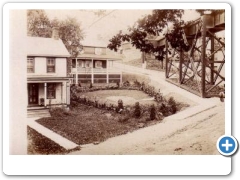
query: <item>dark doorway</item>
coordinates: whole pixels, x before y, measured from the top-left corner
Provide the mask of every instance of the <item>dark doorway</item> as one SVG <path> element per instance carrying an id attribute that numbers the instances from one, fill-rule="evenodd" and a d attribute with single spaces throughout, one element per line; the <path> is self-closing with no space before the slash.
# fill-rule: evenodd
<path id="1" fill-rule="evenodd" d="M 29 83 L 28 86 L 28 104 L 31 105 L 38 104 L 38 90 L 39 88 L 37 83 Z"/>

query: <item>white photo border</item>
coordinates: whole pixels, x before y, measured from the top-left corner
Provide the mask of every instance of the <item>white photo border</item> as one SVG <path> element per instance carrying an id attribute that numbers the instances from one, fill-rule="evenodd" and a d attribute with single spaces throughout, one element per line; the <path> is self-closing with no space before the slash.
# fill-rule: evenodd
<path id="1" fill-rule="evenodd" d="M 16 9 L 74 9 L 105 9 L 155 9 L 158 7 L 164 9 L 192 9 L 225 9 L 225 36 L 226 44 L 225 53 L 226 59 L 231 60 L 231 6 L 226 3 L 139 3 L 113 3 L 6 3 L 3 8 L 3 59 L 6 59 L 3 62 L 3 111 L 3 172 L 8 175 L 228 175 L 231 171 L 231 158 L 218 155 L 169 155 L 108 155 L 102 155 L 94 156 L 90 155 L 42 156 L 10 155 L 9 150 L 9 136 L 12 125 L 16 125 L 11 118 L 10 112 L 15 113 L 21 112 L 22 108 L 11 104 L 11 98 L 17 95 L 11 94 L 12 90 L 9 87 L 9 82 L 14 78 L 20 78 L 10 74 L 12 70 L 9 54 L 10 51 L 9 44 L 10 31 L 9 26 L 9 10 Z M 231 135 L 231 98 L 226 98 L 225 119 L 225 135 Z M 231 97 L 231 61 L 226 61 L 225 67 L 226 81 L 225 85 L 227 97 Z M 21 122 L 25 126 L 25 119 L 19 119 L 18 126 Z M 27 76 L 23 73 L 21 81 Z M 23 63 L 22 68 L 26 65 Z M 24 107 L 25 102 L 22 102 Z"/>

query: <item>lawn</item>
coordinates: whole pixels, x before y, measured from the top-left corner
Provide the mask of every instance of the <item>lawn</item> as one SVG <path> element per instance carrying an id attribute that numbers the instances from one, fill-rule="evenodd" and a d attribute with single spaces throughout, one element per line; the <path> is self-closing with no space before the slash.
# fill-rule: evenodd
<path id="1" fill-rule="evenodd" d="M 36 121 L 39 123 L 55 132 L 79 145 L 93 143 L 98 143 L 112 137 L 128 133 L 140 128 L 158 123 L 159 121 L 156 120 L 152 121 L 146 121 L 145 117 L 140 118 L 128 117 L 113 111 L 103 110 L 96 108 L 83 105 L 79 105 L 71 110 L 70 112 L 64 112 L 56 117 L 43 118 Z"/>
<path id="2" fill-rule="evenodd" d="M 155 104 L 155 102 L 153 99 L 153 98 L 141 91 L 135 90 L 101 90 L 103 91 L 98 91 L 81 93 L 79 94 L 89 97 L 96 97 L 100 99 L 100 101 L 105 101 L 108 103 L 117 104 L 118 100 L 120 99 L 123 101 L 124 105 L 133 105 L 137 102 L 140 102 L 140 104 Z"/>

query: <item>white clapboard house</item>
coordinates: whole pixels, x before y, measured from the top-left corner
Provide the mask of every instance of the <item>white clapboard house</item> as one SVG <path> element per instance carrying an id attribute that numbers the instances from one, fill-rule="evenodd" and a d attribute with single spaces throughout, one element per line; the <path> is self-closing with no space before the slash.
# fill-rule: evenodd
<path id="1" fill-rule="evenodd" d="M 70 104 L 70 79 L 67 74 L 67 60 L 70 56 L 61 39 L 59 39 L 58 34 L 53 32 L 53 38 L 31 37 L 27 37 L 26 41 L 27 47 L 27 55 L 26 59 L 27 63 L 27 77 L 28 99 L 28 107 L 38 107 L 40 106 L 47 107 L 50 105 L 66 105 L 66 106 Z"/>

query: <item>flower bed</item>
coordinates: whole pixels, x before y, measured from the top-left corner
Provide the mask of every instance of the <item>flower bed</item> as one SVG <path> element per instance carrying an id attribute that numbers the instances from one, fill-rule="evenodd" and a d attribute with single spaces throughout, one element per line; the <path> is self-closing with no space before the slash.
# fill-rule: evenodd
<path id="1" fill-rule="evenodd" d="M 160 108 L 156 108 L 156 112 L 155 114 L 160 116 L 168 116 L 175 113 L 180 110 L 183 106 L 187 106 L 180 103 L 177 103 L 171 96 L 167 101 L 160 92 L 160 90 L 156 91 L 154 87 L 144 83 L 144 82 L 141 83 L 136 80 L 132 83 L 126 81 L 120 85 L 121 84 L 103 86 L 99 87 L 100 86 L 96 87 L 91 86 L 91 88 L 85 88 L 84 92 L 83 94 L 82 88 L 80 88 L 76 86 L 72 86 L 71 89 L 71 105 L 72 107 L 76 107 L 77 105 L 81 104 L 97 108 L 111 111 L 122 112 L 126 111 L 126 109 L 133 109 L 133 106 L 127 105 L 125 105 L 123 99 L 121 99 L 117 100 L 122 102 L 121 107 L 119 107 L 119 103 L 117 104 L 110 103 L 106 101 L 102 101 L 100 97 L 94 96 L 89 97 L 84 95 L 84 93 L 102 90 L 134 90 L 141 91 L 148 95 L 148 96 L 153 97 L 155 102 L 150 105 L 140 105 L 141 109 L 146 109 L 150 112 L 151 106 L 155 105 Z M 154 117 L 150 117 L 151 120 Z"/>
<path id="2" fill-rule="evenodd" d="M 82 92 L 92 92 L 102 90 L 138 90 L 143 92 L 147 94 L 152 97 L 154 97 L 157 102 L 161 102 L 164 100 L 162 95 L 160 92 L 160 90 L 156 91 L 154 87 L 147 84 L 143 82 L 141 83 L 136 80 L 132 83 L 131 83 L 128 81 L 123 82 L 121 85 L 119 83 L 115 84 L 99 86 L 90 86 L 80 87 L 73 85 L 71 87 L 71 100 L 73 100 L 74 101 L 77 95 Z"/>

